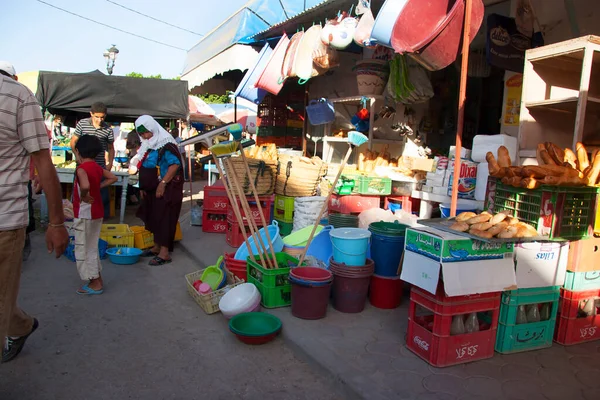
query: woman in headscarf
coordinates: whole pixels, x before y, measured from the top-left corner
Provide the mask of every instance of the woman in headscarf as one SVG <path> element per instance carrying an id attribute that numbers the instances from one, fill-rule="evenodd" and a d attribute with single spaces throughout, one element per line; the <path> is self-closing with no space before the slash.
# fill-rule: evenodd
<path id="1" fill-rule="evenodd" d="M 135 126 L 142 143 L 136 156 L 132 158 L 130 164 L 133 168 L 130 172 L 135 173 L 139 168 L 139 182 L 142 195 L 142 201 L 137 216 L 144 221 L 146 229 L 154 234 L 154 247 L 145 251 L 142 256 L 153 258 L 148 265 L 161 265 L 172 262 L 170 254 L 173 250 L 174 237 L 183 199 L 183 186 L 184 182 L 181 156 L 176 142 L 171 135 L 163 128 L 150 115 L 143 115 L 136 120 Z"/>

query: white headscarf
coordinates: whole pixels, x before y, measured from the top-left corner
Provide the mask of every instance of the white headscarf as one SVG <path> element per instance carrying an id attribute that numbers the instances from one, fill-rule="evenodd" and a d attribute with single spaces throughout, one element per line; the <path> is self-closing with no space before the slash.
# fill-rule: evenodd
<path id="1" fill-rule="evenodd" d="M 155 150 L 159 149 L 168 143 L 172 143 L 177 147 L 177 143 L 170 133 L 160 126 L 158 122 L 150 115 L 141 115 L 135 122 L 136 131 L 141 126 L 152 133 L 153 135 L 149 140 L 141 139 L 141 146 L 135 157 L 130 160 L 130 165 L 136 165 L 148 150 L 148 149 Z"/>

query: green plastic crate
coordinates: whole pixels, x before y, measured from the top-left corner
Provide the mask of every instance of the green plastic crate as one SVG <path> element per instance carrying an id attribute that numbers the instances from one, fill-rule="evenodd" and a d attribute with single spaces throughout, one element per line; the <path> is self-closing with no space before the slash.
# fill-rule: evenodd
<path id="1" fill-rule="evenodd" d="M 358 193 L 365 195 L 390 195 L 392 190 L 392 181 L 390 178 L 382 177 L 360 176 Z"/>
<path id="2" fill-rule="evenodd" d="M 341 175 L 335 188 L 334 191 L 335 194 L 344 195 L 359 194 L 360 181 L 361 177 L 358 175 L 349 174 Z"/>
<path id="3" fill-rule="evenodd" d="M 589 237 L 593 234 L 593 228 L 595 221 L 597 192 L 599 188 L 591 187 L 568 187 L 544 186 L 534 190 L 519 188 L 503 184 L 496 179 L 494 201 L 492 208 L 493 212 L 498 212 L 509 209 L 520 220 L 528 223 L 535 227 L 541 235 L 548 235 L 551 240 L 576 240 Z"/>
<path id="4" fill-rule="evenodd" d="M 496 352 L 504 354 L 535 350 L 551 347 L 553 339 L 556 322 L 556 316 L 557 304 L 553 304 L 552 316 L 549 320 L 532 323 L 513 325 L 505 325 L 501 323 L 498 324 L 495 348 Z"/>
<path id="5" fill-rule="evenodd" d="M 263 285 L 251 276 L 248 276 L 248 282 L 254 284 L 257 288 L 261 296 L 261 305 L 266 308 L 275 308 L 289 306 L 291 305 L 291 284 L 270 288 Z"/>
<path id="6" fill-rule="evenodd" d="M 252 257 L 248 257 L 247 262 L 247 275 L 249 279 L 251 277 L 264 286 L 270 288 L 289 285 L 288 277 L 291 266 L 296 266 L 299 260 L 286 253 L 275 253 L 277 261 L 280 267 L 275 269 L 267 269 L 259 264 L 260 260 L 259 256 L 255 255 L 253 261 Z"/>
<path id="7" fill-rule="evenodd" d="M 275 194 L 274 211 L 274 218 L 281 222 L 288 223 L 293 223 L 294 207 L 295 202 L 294 197 L 287 196 Z M 281 232 L 281 226 L 280 229 Z"/>
<path id="8" fill-rule="evenodd" d="M 515 325 L 518 306 L 522 305 L 546 303 L 558 301 L 560 294 L 560 286 L 548 286 L 550 287 L 518 289 L 502 292 L 499 322 L 508 325 Z"/>
<path id="9" fill-rule="evenodd" d="M 268 126 L 260 126 L 258 127 L 257 128 L 257 136 L 260 137 L 267 137 L 271 136 L 278 137 L 285 137 L 286 133 L 286 127 Z"/>
<path id="10" fill-rule="evenodd" d="M 565 289 L 572 291 L 584 291 L 596 289 L 600 289 L 600 271 L 576 272 L 567 271 L 564 286 Z"/>
<path id="11" fill-rule="evenodd" d="M 275 220 L 278 222 L 279 227 L 281 236 L 284 237 L 288 235 L 292 232 L 293 228 L 293 223 L 291 222 L 287 222 L 280 220 L 276 218 Z"/>

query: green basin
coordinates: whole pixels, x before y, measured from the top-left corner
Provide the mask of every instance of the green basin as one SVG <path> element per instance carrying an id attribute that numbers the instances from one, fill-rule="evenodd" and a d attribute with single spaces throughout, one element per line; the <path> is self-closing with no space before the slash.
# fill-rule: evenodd
<path id="1" fill-rule="evenodd" d="M 311 225 L 292 233 L 284 238 L 283 241 L 285 245 L 289 246 L 302 247 L 306 246 L 308 239 L 313 228 L 313 225 Z M 324 226 L 319 225 L 315 232 L 315 236 L 320 233 Z"/>
<path id="2" fill-rule="evenodd" d="M 280 330 L 282 326 L 280 319 L 273 315 L 261 312 L 249 312 L 236 315 L 229 322 L 230 331 L 238 335 L 256 337 L 274 334 Z"/>

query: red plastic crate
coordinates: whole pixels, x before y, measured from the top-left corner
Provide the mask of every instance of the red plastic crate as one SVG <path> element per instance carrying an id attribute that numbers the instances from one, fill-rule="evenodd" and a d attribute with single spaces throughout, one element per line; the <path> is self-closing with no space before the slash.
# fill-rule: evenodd
<path id="1" fill-rule="evenodd" d="M 578 314 L 579 306 L 580 301 L 591 298 L 596 298 L 600 297 L 600 289 L 596 289 L 584 291 L 571 291 L 561 288 L 561 293 L 560 304 L 558 312 L 561 318 L 577 318 Z"/>
<path id="2" fill-rule="evenodd" d="M 554 341 L 563 345 L 572 345 L 600 339 L 600 315 L 599 315 L 582 318 L 557 318 L 557 324 L 554 335 Z"/>
<path id="3" fill-rule="evenodd" d="M 302 137 L 300 136 L 286 136 L 285 139 L 285 146 L 289 148 L 298 148 L 302 147 Z"/>
<path id="4" fill-rule="evenodd" d="M 334 212 L 346 214 L 355 213 L 360 213 L 366 210 L 380 207 L 380 197 L 378 196 L 345 195 L 340 195 L 332 194 L 332 195 L 329 201 L 328 208 L 329 212 Z"/>
<path id="5" fill-rule="evenodd" d="M 470 295 L 460 296 L 446 296 L 444 291 L 443 284 L 440 283 L 435 295 L 428 292 L 415 286 L 411 287 L 411 300 L 417 301 L 421 305 L 439 314 L 450 315 L 462 314 L 498 308 L 501 302 L 501 296 L 502 292 L 496 292 Z"/>
<path id="6" fill-rule="evenodd" d="M 244 237 L 240 228 L 239 224 L 228 219 L 227 223 L 227 227 L 226 242 L 231 246 L 235 248 L 239 248 L 244 242 Z M 251 233 L 248 227 L 245 227 L 247 236 L 250 237 Z M 261 226 L 258 227 L 260 230 Z"/>
<path id="7" fill-rule="evenodd" d="M 477 332 L 453 336 L 440 336 L 433 333 L 409 318 L 408 324 L 407 343 L 407 347 L 418 356 L 433 366 L 438 367 L 444 367 L 486 359 L 493 357 L 496 337 L 496 328 L 492 328 Z"/>
<path id="8" fill-rule="evenodd" d="M 203 218 L 202 225 L 202 231 L 209 233 L 219 233 L 224 234 L 227 232 L 227 228 L 226 213 L 221 213 L 204 210 L 202 218 Z M 217 220 L 211 219 L 211 217 L 216 217 L 220 218 Z"/>
<path id="9" fill-rule="evenodd" d="M 204 186 L 204 195 L 203 210 L 210 211 L 219 211 L 225 213 L 229 204 L 229 200 L 224 186 L 212 185 L 214 186 Z"/>
<path id="10" fill-rule="evenodd" d="M 278 147 L 285 147 L 285 137 L 279 137 L 270 136 L 266 137 L 257 137 L 256 142 L 257 145 L 275 144 L 277 148 Z"/>
<path id="11" fill-rule="evenodd" d="M 445 304 L 436 302 L 432 299 L 415 292 L 415 286 L 411 290 L 411 301 L 409 307 L 409 317 L 414 321 L 421 321 L 425 326 L 429 327 L 433 334 L 440 336 L 449 336 L 451 327 L 452 320 L 455 315 L 463 315 L 475 312 L 481 312 L 492 311 L 491 329 L 497 329 L 500 304 L 500 293 L 495 293 L 495 298 L 487 298 L 479 301 L 451 303 Z M 416 306 L 418 305 L 430 311 L 434 314 L 422 317 L 416 316 Z"/>
<path id="12" fill-rule="evenodd" d="M 266 222 L 269 223 L 271 216 L 271 210 L 273 202 L 273 196 L 269 197 L 265 197 L 259 198 L 264 217 Z M 262 220 L 259 213 L 257 205 L 253 197 L 248 197 L 248 201 L 253 218 L 257 225 L 262 225 Z M 238 222 L 234 211 L 230 204 L 227 210 L 227 219 L 233 222 Z M 246 218 L 246 214 L 243 209 L 240 202 L 238 200 L 238 206 L 243 219 L 246 226 L 248 222 Z"/>

